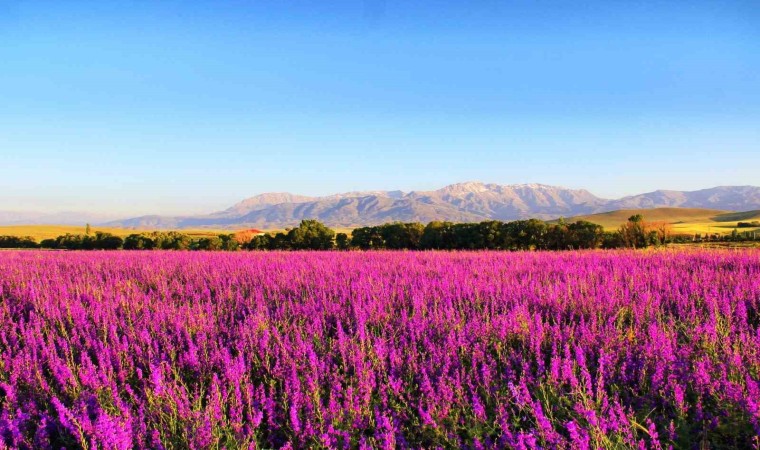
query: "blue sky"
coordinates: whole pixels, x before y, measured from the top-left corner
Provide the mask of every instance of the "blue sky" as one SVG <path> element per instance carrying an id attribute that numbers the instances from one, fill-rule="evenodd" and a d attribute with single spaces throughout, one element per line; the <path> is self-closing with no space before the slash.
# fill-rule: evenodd
<path id="1" fill-rule="evenodd" d="M 261 192 L 284 191 L 315 195 L 366 189 L 433 189 L 453 182 L 477 180 L 507 184 L 533 182 L 588 189 L 600 196 L 615 197 L 658 189 L 694 189 L 719 185 L 760 184 L 760 9 L 755 2 L 732 2 L 360 1 L 42 1 L 2 0 L 0 12 L 0 210 L 88 210 L 123 214 L 208 212 Z"/>

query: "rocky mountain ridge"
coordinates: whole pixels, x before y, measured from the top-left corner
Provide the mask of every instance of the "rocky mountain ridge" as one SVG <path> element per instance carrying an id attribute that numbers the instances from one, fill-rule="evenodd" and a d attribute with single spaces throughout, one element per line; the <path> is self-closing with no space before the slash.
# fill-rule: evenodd
<path id="1" fill-rule="evenodd" d="M 312 197 L 286 193 L 267 193 L 248 198 L 225 210 L 202 216 L 169 217 L 161 216 L 145 216 L 111 222 L 107 225 L 140 228 L 172 228 L 176 229 L 204 227 L 233 228 L 251 227 L 271 229 L 295 226 L 303 219 L 315 218 L 333 227 L 355 227 L 395 221 L 417 221 L 425 223 L 434 220 L 445 220 L 459 222 L 472 222 L 492 219 L 505 221 L 529 218 L 550 219 L 625 209 L 667 207 L 704 208 L 739 211 L 760 209 L 760 186 L 724 186 L 694 191 L 672 191 L 662 190 L 616 199 L 600 198 L 583 189 L 571 189 L 540 184 L 521 184 L 505 185 L 476 182 L 456 183 L 434 191 L 384 191 L 352 192 L 319 197 Z"/>

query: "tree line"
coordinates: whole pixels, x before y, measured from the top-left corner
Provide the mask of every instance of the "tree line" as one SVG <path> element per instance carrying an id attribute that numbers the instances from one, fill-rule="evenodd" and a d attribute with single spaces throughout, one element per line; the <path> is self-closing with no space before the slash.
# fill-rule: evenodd
<path id="1" fill-rule="evenodd" d="M 417 223 L 395 223 L 355 229 L 352 233 L 351 246 L 364 250 L 375 249 L 448 250 L 553 250 L 601 248 L 609 240 L 601 225 L 585 221 L 580 221 L 568 224 L 563 221 L 554 224 L 534 219 L 507 222 L 495 221 L 486 221 L 478 223 L 458 223 L 434 221 L 424 225 Z"/>
<path id="2" fill-rule="evenodd" d="M 132 234 L 123 238 L 107 232 L 96 232 L 92 234 L 73 234 L 69 233 L 50 239 L 45 239 L 38 243 L 33 237 L 0 236 L 0 248 L 34 248 L 68 250 L 206 250 L 217 250 L 234 251 L 240 249 L 241 247 L 234 234 L 222 234 L 217 236 L 196 238 L 180 232 L 172 231 L 168 232 L 155 232 L 136 234 Z"/>
<path id="3" fill-rule="evenodd" d="M 745 228 L 760 227 L 760 221 L 753 221 L 751 222 L 738 222 L 737 225 L 738 228 Z"/>
<path id="4" fill-rule="evenodd" d="M 270 250 L 478 250 L 551 250 L 638 248 L 663 245 L 673 242 L 688 242 L 686 237 L 672 235 L 669 224 L 662 222 L 646 222 L 641 215 L 633 215 L 614 232 L 605 231 L 601 225 L 582 220 L 569 223 L 561 219 L 556 222 L 547 222 L 536 219 L 520 220 L 506 222 L 493 220 L 476 223 L 457 223 L 442 221 L 434 221 L 427 224 L 394 222 L 381 225 L 356 228 L 350 234 L 338 233 L 316 220 L 302 220 L 298 227 L 274 234 L 249 235 L 244 232 L 199 238 L 175 231 L 132 234 L 123 238 L 106 232 L 61 235 L 54 239 L 46 239 L 38 243 L 33 237 L 0 236 L 0 248 L 36 248 L 78 250 L 194 250 L 205 251 Z M 735 232 L 722 238 L 738 240 L 743 236 Z M 753 232 L 751 240 L 756 239 Z"/>

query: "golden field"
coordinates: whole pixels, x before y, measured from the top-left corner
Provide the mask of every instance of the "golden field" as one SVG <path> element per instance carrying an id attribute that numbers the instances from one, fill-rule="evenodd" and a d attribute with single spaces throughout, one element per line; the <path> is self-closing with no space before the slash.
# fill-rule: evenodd
<path id="1" fill-rule="evenodd" d="M 68 234 L 85 234 L 85 226 L 61 225 L 13 225 L 11 226 L 0 226 L 0 236 L 4 235 L 13 236 L 29 236 L 39 240 L 55 238 L 58 236 Z M 145 233 L 157 230 L 135 229 L 93 226 L 91 229 L 92 234 L 99 231 L 113 234 L 122 237 L 137 233 Z M 180 230 L 181 233 L 197 237 L 205 237 L 233 233 L 233 230 L 195 229 Z"/>
<path id="2" fill-rule="evenodd" d="M 578 220 L 585 220 L 602 225 L 608 231 L 614 231 L 627 221 L 630 216 L 637 214 L 641 214 L 646 222 L 666 222 L 670 224 L 674 234 L 716 233 L 721 234 L 727 234 L 736 228 L 738 222 L 760 220 L 760 210 L 744 212 L 739 212 L 694 208 L 654 208 L 650 209 L 637 209 L 619 210 L 610 212 L 574 217 L 566 220 L 570 222 Z M 738 231 L 756 231 L 760 228 L 739 228 Z"/>

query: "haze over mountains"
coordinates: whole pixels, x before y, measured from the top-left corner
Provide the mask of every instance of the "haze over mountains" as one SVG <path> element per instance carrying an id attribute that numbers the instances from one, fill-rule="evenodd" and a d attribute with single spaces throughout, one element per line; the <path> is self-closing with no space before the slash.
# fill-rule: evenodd
<path id="1" fill-rule="evenodd" d="M 43 212 L 11 211 L 0 211 L 0 225 L 45 225 L 49 224 L 64 225 L 81 225 L 86 223 L 97 224 L 115 220 L 120 217 L 113 214 L 104 214 L 72 211 L 53 212 L 55 213 Z"/>
<path id="2" fill-rule="evenodd" d="M 466 182 L 451 185 L 432 191 L 384 191 L 352 192 L 320 197 L 312 197 L 286 193 L 267 193 L 248 198 L 223 211 L 197 216 L 162 216 L 152 215 L 108 222 L 93 220 L 93 215 L 81 217 L 77 224 L 87 221 L 97 224 L 143 229 L 228 228 L 254 227 L 268 229 L 296 226 L 302 219 L 314 218 L 334 227 L 353 227 L 396 221 L 418 221 L 424 223 L 435 220 L 471 222 L 493 219 L 506 221 L 529 218 L 552 219 L 624 209 L 667 207 L 702 208 L 737 211 L 760 210 L 760 186 L 724 186 L 694 191 L 672 191 L 662 190 L 616 199 L 602 199 L 583 189 L 578 190 L 539 184 L 502 185 L 477 182 Z M 20 223 L 26 218 L 19 218 L 14 222 L 11 213 L 0 213 L 0 222 Z M 69 214 L 65 218 L 69 224 L 75 219 Z M 45 218 L 35 216 L 36 223 Z"/>

